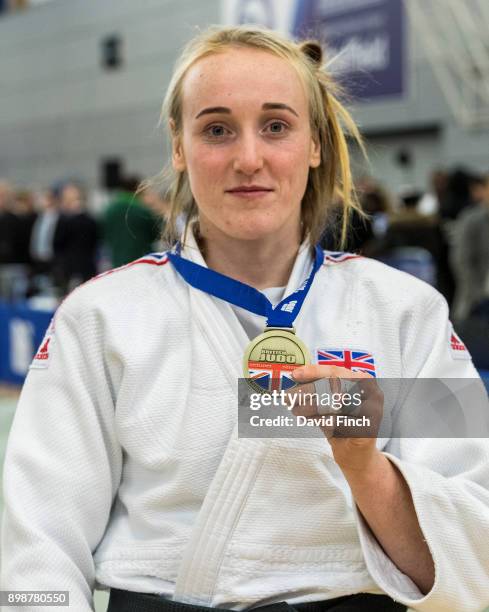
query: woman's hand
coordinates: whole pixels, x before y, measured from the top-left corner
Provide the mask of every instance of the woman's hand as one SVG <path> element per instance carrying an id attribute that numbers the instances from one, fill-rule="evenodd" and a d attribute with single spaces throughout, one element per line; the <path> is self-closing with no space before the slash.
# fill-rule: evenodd
<path id="1" fill-rule="evenodd" d="M 383 413 L 383 393 L 373 378 L 367 374 L 336 366 L 308 365 L 295 369 L 292 376 L 300 385 L 289 392 L 293 394 L 315 393 L 321 398 L 322 393 L 314 383 L 324 379 L 329 379 L 330 394 L 347 393 L 361 398 L 359 407 L 350 406 L 342 410 L 327 409 L 315 402 L 304 405 L 296 403 L 293 412 L 296 416 L 315 417 L 326 414 L 340 416 L 353 417 L 357 420 L 355 424 L 350 420 L 334 418 L 336 422 L 333 427 L 321 426 L 322 431 L 331 445 L 335 461 L 344 472 L 358 473 L 368 471 L 380 454 L 376 446 L 376 439 Z M 349 390 L 345 391 L 345 380 L 353 384 L 348 384 Z M 356 424 L 360 422 L 367 424 Z"/>

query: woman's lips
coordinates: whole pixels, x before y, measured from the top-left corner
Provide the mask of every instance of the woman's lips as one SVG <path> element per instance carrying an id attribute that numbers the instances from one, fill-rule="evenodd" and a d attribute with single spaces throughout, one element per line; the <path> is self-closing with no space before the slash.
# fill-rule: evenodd
<path id="1" fill-rule="evenodd" d="M 240 198 L 249 199 L 254 199 L 266 196 L 268 194 L 274 191 L 270 189 L 235 189 L 227 191 L 227 193 Z"/>

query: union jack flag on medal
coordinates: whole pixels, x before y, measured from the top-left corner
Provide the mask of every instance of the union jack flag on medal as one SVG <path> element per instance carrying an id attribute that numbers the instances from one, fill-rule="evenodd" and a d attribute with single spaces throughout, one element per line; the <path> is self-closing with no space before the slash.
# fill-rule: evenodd
<path id="1" fill-rule="evenodd" d="M 291 375 L 296 366 L 291 366 L 287 364 L 267 364 L 260 362 L 253 362 L 249 361 L 249 380 L 265 391 L 277 391 L 290 389 L 296 385 L 295 381 L 292 379 Z"/>
<path id="2" fill-rule="evenodd" d="M 343 367 L 355 372 L 363 372 L 373 377 L 376 377 L 376 371 L 374 358 L 371 353 L 364 351 L 348 349 L 329 349 L 317 349 L 317 363 L 320 365 L 326 365 Z"/>

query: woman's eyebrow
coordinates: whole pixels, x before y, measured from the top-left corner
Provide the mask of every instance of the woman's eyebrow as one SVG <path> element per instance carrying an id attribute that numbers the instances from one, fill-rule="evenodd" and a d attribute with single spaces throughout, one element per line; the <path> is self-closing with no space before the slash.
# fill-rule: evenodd
<path id="1" fill-rule="evenodd" d="M 298 117 L 299 116 L 297 112 L 289 106 L 283 103 L 264 103 L 262 106 L 262 110 L 287 110 L 292 113 Z M 228 114 L 232 113 L 231 109 L 226 107 L 217 106 L 203 109 L 197 114 L 195 118 L 197 119 L 203 115 L 208 114 L 224 113 Z"/>
<path id="2" fill-rule="evenodd" d="M 231 114 L 231 109 L 230 109 L 226 107 L 210 107 L 202 110 L 196 115 L 196 119 L 203 115 L 208 114 L 220 113 L 224 113 Z"/>
<path id="3" fill-rule="evenodd" d="M 298 113 L 293 109 L 289 106 L 283 103 L 265 103 L 261 106 L 263 110 L 287 110 L 292 113 L 298 117 L 299 117 Z"/>

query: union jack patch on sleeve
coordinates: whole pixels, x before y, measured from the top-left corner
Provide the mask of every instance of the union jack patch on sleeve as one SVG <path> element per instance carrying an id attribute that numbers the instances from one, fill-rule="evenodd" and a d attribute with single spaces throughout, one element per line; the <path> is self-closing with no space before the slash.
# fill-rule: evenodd
<path id="1" fill-rule="evenodd" d="M 373 377 L 376 377 L 376 372 L 375 361 L 373 355 L 366 351 L 351 349 L 332 349 L 327 348 L 323 349 L 317 349 L 317 364 L 322 365 L 337 366 L 347 368 L 354 372 L 363 372 Z"/>

